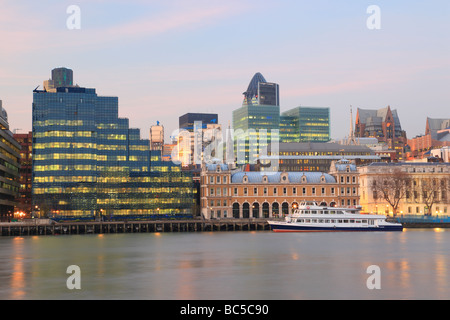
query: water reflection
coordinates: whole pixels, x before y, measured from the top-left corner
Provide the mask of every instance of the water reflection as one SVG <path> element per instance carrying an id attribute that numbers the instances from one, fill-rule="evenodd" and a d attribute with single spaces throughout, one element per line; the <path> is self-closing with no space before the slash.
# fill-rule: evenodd
<path id="1" fill-rule="evenodd" d="M 266 232 L 123 234 L 112 234 L 85 236 L 33 237 L 0 238 L 0 298 L 7 299 L 352 299 L 450 299 L 449 278 L 449 259 L 450 233 L 443 229 L 429 230 L 411 230 L 401 233 L 371 234 L 277 234 Z M 80 266 L 82 277 L 82 291 L 71 291 L 66 288 L 67 267 L 74 264 Z M 370 290 L 366 287 L 367 269 L 371 265 L 378 265 L 381 270 L 381 291 Z"/>
<path id="2" fill-rule="evenodd" d="M 11 286 L 10 284 L 12 290 L 11 295 L 11 299 L 20 299 L 24 298 L 25 294 L 25 287 L 26 281 L 25 277 L 24 260 L 25 259 L 24 252 L 24 238 L 20 237 L 15 237 L 17 238 L 13 238 L 12 245 L 13 252 L 12 263 L 13 265 L 11 277 Z"/>

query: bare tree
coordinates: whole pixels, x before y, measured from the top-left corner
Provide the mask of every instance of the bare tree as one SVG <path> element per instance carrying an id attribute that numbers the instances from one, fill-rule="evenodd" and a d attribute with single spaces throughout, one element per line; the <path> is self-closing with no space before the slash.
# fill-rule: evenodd
<path id="1" fill-rule="evenodd" d="M 406 197 L 408 193 L 408 187 L 410 184 L 410 179 L 407 174 L 398 169 L 391 174 L 387 175 L 380 175 L 375 177 L 372 181 L 371 189 L 374 195 L 374 199 L 380 198 L 387 202 L 391 207 L 395 216 L 396 216 L 400 201 Z"/>
<path id="2" fill-rule="evenodd" d="M 420 180 L 420 185 L 418 186 L 420 194 L 422 198 L 422 203 L 424 203 L 427 209 L 427 213 L 424 215 L 432 215 L 432 209 L 435 203 L 443 202 L 446 203 L 447 201 L 448 181 L 445 180 L 447 179 L 430 178 L 424 178 Z M 421 199 L 419 197 L 414 200 L 419 203 L 418 198 Z"/>

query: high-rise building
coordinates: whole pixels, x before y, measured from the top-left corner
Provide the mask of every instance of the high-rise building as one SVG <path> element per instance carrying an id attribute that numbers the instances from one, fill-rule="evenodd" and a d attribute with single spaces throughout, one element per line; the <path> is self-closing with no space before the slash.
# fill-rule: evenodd
<path id="1" fill-rule="evenodd" d="M 216 156 L 214 148 L 212 148 L 214 143 L 221 140 L 222 136 L 222 128 L 218 121 L 218 114 L 200 113 L 187 113 L 179 118 L 179 129 L 180 133 L 177 137 L 177 146 L 176 151 L 178 154 L 178 159 L 181 163 L 183 167 L 197 167 L 199 170 L 202 161 L 207 161 L 212 157 Z"/>
<path id="2" fill-rule="evenodd" d="M 14 209 L 17 204 L 15 200 L 18 197 L 20 184 L 19 183 L 20 154 L 21 146 L 13 137 L 13 135 L 9 128 L 8 118 L 6 110 L 2 107 L 2 102 L 0 99 L 0 221 L 10 221 L 13 217 Z"/>
<path id="3" fill-rule="evenodd" d="M 56 87 L 66 87 L 73 86 L 73 72 L 71 69 L 65 68 L 56 68 L 52 70 L 52 79 Z"/>
<path id="4" fill-rule="evenodd" d="M 330 109 L 323 107 L 297 107 L 281 113 L 280 124 L 280 138 L 281 142 L 326 142 L 330 141 Z"/>
<path id="5" fill-rule="evenodd" d="M 65 68 L 56 68 L 52 70 L 52 78 L 48 80 L 44 81 L 44 90 L 51 92 L 55 92 L 57 87 L 69 87 L 73 86 L 73 72 L 71 69 Z"/>
<path id="6" fill-rule="evenodd" d="M 261 73 L 256 73 L 250 82 L 247 90 L 244 94 L 244 100 L 241 108 L 233 111 L 234 147 L 238 165 L 250 163 L 255 163 L 260 155 L 261 151 L 266 149 L 267 145 L 274 141 L 279 141 L 280 117 L 279 92 L 279 88 L 278 84 L 268 83 Z"/>
<path id="7" fill-rule="evenodd" d="M 41 215 L 50 215 L 55 218 L 84 218 L 101 217 L 109 219 L 158 216 L 191 215 L 195 192 L 192 186 L 192 179 L 177 166 L 161 161 L 161 151 L 150 151 L 149 140 L 141 139 L 139 129 L 130 128 L 128 119 L 118 117 L 118 98 L 98 96 L 94 88 L 73 87 L 59 87 L 53 92 L 34 90 L 33 97 L 33 170 L 32 196 L 33 206 L 38 206 Z"/>
<path id="8" fill-rule="evenodd" d="M 157 124 L 150 127 L 150 150 L 156 150 L 163 151 L 164 141 L 164 128 L 158 121 Z"/>
<path id="9" fill-rule="evenodd" d="M 264 105 L 280 106 L 279 89 L 279 85 L 275 83 L 268 83 L 264 77 L 261 73 L 256 73 L 252 79 L 248 87 L 247 91 L 243 93 L 244 95 L 244 100 L 243 105 L 251 106 L 251 105 L 255 106 Z"/>
<path id="10" fill-rule="evenodd" d="M 32 210 L 31 194 L 32 176 L 32 131 L 27 133 L 15 133 L 13 136 L 16 141 L 21 145 L 20 156 L 20 171 L 19 169 L 20 177 L 20 186 L 19 195 L 17 199 L 18 204 L 17 204 L 15 212 L 20 212 L 28 216 L 31 214 Z"/>

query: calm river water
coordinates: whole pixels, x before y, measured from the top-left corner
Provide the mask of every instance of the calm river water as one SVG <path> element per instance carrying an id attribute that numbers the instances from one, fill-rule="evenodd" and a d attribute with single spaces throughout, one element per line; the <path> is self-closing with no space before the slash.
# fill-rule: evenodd
<path id="1" fill-rule="evenodd" d="M 92 299 L 209 300 L 289 300 L 312 299 L 450 299 L 450 230 L 438 229 L 408 229 L 401 233 L 303 233 L 281 234 L 263 231 L 243 232 L 116 234 L 59 236 L 0 237 L 0 299 L 81 299 L 88 300 Z M 71 264 L 80 267 L 79 279 L 81 289 L 67 289 L 66 280 L 72 275 L 66 271 Z M 380 278 L 376 278 L 381 287 L 370 290 L 366 284 L 372 274 L 368 272 L 368 266 L 378 265 Z"/>

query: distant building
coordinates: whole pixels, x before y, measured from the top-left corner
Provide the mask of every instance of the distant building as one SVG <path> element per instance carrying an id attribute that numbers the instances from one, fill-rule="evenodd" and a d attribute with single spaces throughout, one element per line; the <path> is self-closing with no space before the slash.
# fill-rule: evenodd
<path id="1" fill-rule="evenodd" d="M 430 152 L 431 157 L 434 157 L 439 160 L 437 161 L 446 162 L 450 162 L 450 147 L 448 146 L 437 149 L 432 149 Z"/>
<path id="2" fill-rule="evenodd" d="M 17 212 L 22 212 L 27 216 L 31 215 L 32 209 L 32 131 L 27 133 L 17 133 L 13 135 L 14 139 L 21 145 L 20 156 L 20 171 L 19 169 L 20 177 L 20 184 L 19 195 L 17 199 L 16 199 L 18 203 L 15 210 Z"/>
<path id="3" fill-rule="evenodd" d="M 404 160 L 403 150 L 407 142 L 406 132 L 402 129 L 398 115 L 397 110 L 391 110 L 390 106 L 385 108 L 376 110 L 370 110 L 358 108 L 357 113 L 354 133 L 356 138 L 369 137 L 373 137 L 377 138 L 379 142 L 385 142 L 391 150 L 395 150 L 397 155 L 397 160 Z"/>
<path id="4" fill-rule="evenodd" d="M 247 91 L 243 93 L 244 97 L 243 106 L 258 106 L 263 105 L 280 106 L 279 85 L 275 83 L 270 83 L 265 80 L 264 76 L 260 73 L 256 73 L 252 79 L 248 87 Z"/>
<path id="5" fill-rule="evenodd" d="M 70 87 L 74 86 L 73 81 L 73 72 L 71 69 L 65 68 L 56 68 L 52 70 L 52 78 L 46 81 L 44 81 L 44 90 L 50 92 L 55 92 L 58 87 Z"/>
<path id="6" fill-rule="evenodd" d="M 2 102 L 0 99 L 0 182 L 0 221 L 11 221 L 14 213 L 15 207 L 19 203 L 15 202 L 19 195 L 19 190 L 20 186 L 19 182 L 20 158 L 21 146 L 13 137 L 12 133 L 9 129 L 8 116 L 6 110 L 2 107 Z"/>
<path id="7" fill-rule="evenodd" d="M 281 113 L 280 124 L 280 142 L 326 142 L 330 141 L 330 108 L 310 107 L 297 107 Z"/>
<path id="8" fill-rule="evenodd" d="M 260 170 L 268 172 L 278 171 L 295 172 L 329 172 L 332 162 L 344 159 L 354 161 L 356 165 L 368 164 L 374 162 L 379 162 L 383 159 L 367 146 L 361 145 L 343 145 L 336 143 L 315 143 L 310 142 L 306 143 L 281 143 L 277 146 L 277 150 L 273 150 L 270 144 L 267 151 L 267 156 L 260 157 Z"/>
<path id="9" fill-rule="evenodd" d="M 427 118 L 426 122 L 425 135 L 415 137 L 407 140 L 408 148 L 406 156 L 408 160 L 426 158 L 430 156 L 430 150 L 434 149 L 438 149 L 443 147 L 450 146 L 450 119 L 435 119 Z"/>
<path id="10" fill-rule="evenodd" d="M 216 125 L 219 123 L 218 118 L 218 114 L 204 113 L 187 113 L 182 116 L 179 117 L 179 129 L 182 130 L 186 130 L 192 132 L 194 131 L 194 126 L 195 122 L 201 122 L 203 127 L 199 129 L 206 129 L 206 128 L 208 124 Z"/>
<path id="11" fill-rule="evenodd" d="M 233 111 L 234 147 L 238 165 L 250 163 L 255 163 L 260 154 L 272 140 L 279 141 L 280 118 L 279 92 L 279 88 L 278 84 L 267 82 L 261 73 L 256 73 L 250 82 L 246 92 L 244 92 L 244 101 L 240 108 Z"/>
<path id="12" fill-rule="evenodd" d="M 164 127 L 158 123 L 160 122 L 158 120 L 157 125 L 152 125 L 150 128 L 150 133 L 149 137 L 150 141 L 150 150 L 156 150 L 163 151 L 164 143 Z"/>
<path id="13" fill-rule="evenodd" d="M 171 159 L 181 162 L 182 168 L 195 168 L 200 169 L 201 163 L 215 156 L 215 150 L 212 150 L 213 144 L 221 140 L 222 136 L 222 127 L 218 122 L 218 114 L 196 113 L 187 113 L 179 118 L 179 133 L 176 139 L 176 147 L 175 152 L 177 156 L 177 159 Z"/>

